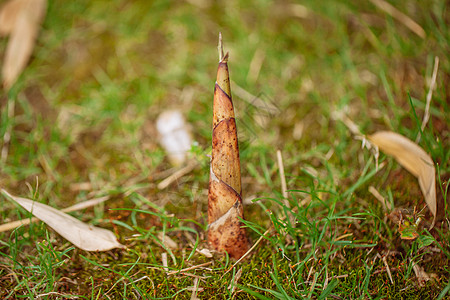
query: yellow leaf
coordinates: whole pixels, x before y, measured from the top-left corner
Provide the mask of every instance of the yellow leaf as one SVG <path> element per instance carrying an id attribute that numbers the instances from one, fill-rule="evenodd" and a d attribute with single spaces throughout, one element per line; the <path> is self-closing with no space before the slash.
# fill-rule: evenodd
<path id="1" fill-rule="evenodd" d="M 0 191 L 8 198 L 12 199 L 36 217 L 45 223 L 70 242 L 79 248 L 86 251 L 106 251 L 115 248 L 124 248 L 124 246 L 118 242 L 114 234 L 108 230 L 84 223 L 73 217 L 65 213 L 47 205 L 25 198 L 17 197 L 13 196 L 3 189 Z"/>
<path id="2" fill-rule="evenodd" d="M 0 14 L 0 36 L 7 35 L 11 33 L 13 29 L 17 19 L 17 17 L 22 10 L 24 5 L 25 5 L 27 0 L 14 0 L 7 2 L 1 7 Z"/>
<path id="3" fill-rule="evenodd" d="M 386 131 L 379 131 L 367 137 L 373 144 L 379 147 L 379 149 L 389 155 L 393 156 L 398 162 L 402 166 L 418 178 L 418 181 L 426 202 L 435 219 L 437 212 L 435 180 L 435 167 L 432 159 L 422 148 L 407 138 L 394 132 Z"/>
<path id="4" fill-rule="evenodd" d="M 35 41 L 37 37 L 41 22 L 45 14 L 47 4 L 46 0 L 21 0 L 21 5 L 15 4 L 16 6 L 20 6 L 20 8 L 16 15 L 9 18 L 10 23 L 7 27 L 2 29 L 10 33 L 10 37 L 6 51 L 2 70 L 3 82 L 4 87 L 8 89 L 13 85 L 18 77 L 25 67 L 32 53 L 34 47 Z"/>

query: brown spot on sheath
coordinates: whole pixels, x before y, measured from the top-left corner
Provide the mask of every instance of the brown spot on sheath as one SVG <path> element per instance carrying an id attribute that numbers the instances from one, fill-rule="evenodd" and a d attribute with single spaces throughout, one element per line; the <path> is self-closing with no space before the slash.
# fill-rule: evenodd
<path id="1" fill-rule="evenodd" d="M 229 210 L 237 201 L 242 203 L 240 195 L 229 186 L 223 182 L 210 179 L 209 185 L 208 202 L 208 224 L 212 224 L 214 222 L 229 211 Z M 242 204 L 239 208 L 242 209 Z M 242 215 L 242 212 L 239 213 Z"/>
<path id="2" fill-rule="evenodd" d="M 246 253 L 249 248 L 250 244 L 245 228 L 243 228 L 243 224 L 238 218 L 243 218 L 242 209 L 242 203 L 236 202 L 222 218 L 211 224 L 210 224 L 208 232 L 208 241 L 211 246 L 219 251 L 225 251 L 234 259 L 238 259 Z"/>
<path id="3" fill-rule="evenodd" d="M 241 196 L 241 187 L 240 164 L 238 143 L 236 125 L 234 118 L 231 119 L 222 121 L 213 129 L 212 144 L 212 157 L 211 162 L 212 170 L 218 179 L 224 182 L 236 191 Z"/>
<path id="4" fill-rule="evenodd" d="M 234 118 L 234 113 L 233 104 L 230 96 L 229 96 L 224 92 L 216 82 L 214 93 L 213 117 L 213 128 L 215 128 L 220 121 L 227 119 Z"/>

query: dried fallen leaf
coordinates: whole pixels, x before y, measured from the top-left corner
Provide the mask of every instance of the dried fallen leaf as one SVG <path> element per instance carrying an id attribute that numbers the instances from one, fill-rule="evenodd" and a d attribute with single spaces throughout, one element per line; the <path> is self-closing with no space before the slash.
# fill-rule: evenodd
<path id="1" fill-rule="evenodd" d="M 108 196 L 103 196 L 103 197 L 91 199 L 92 200 L 87 200 L 83 202 L 61 209 L 62 212 L 71 212 L 87 208 L 101 203 L 110 199 L 110 197 Z M 31 222 L 35 222 L 39 219 L 35 217 L 32 218 L 24 219 L 11 222 L 0 225 L 0 232 L 2 232 L 12 230 L 18 227 L 23 225 L 24 226 L 30 224 Z"/>
<path id="2" fill-rule="evenodd" d="M 11 0 L 18 3 L 9 3 L 4 7 L 2 11 L 5 15 L 2 20 L 7 25 L 1 24 L 4 33 L 10 32 L 10 37 L 6 51 L 2 70 L 3 84 L 6 89 L 9 89 L 14 83 L 27 64 L 29 57 L 31 56 L 41 23 L 45 15 L 47 4 L 47 0 Z M 6 6 L 7 11 L 3 12 Z"/>
<path id="3" fill-rule="evenodd" d="M 62 236 L 79 248 L 86 251 L 106 251 L 115 248 L 124 248 L 124 246 L 118 242 L 115 236 L 111 231 L 93 226 L 82 222 L 77 219 L 50 206 L 25 198 L 13 196 L 3 189 L 0 191 L 8 198 L 13 200 L 35 216 L 44 222 Z"/>
<path id="4" fill-rule="evenodd" d="M 206 249 L 199 250 L 197 249 L 196 251 L 201 254 L 208 258 L 212 258 L 213 256 L 210 250 L 205 248 Z"/>
<path id="5" fill-rule="evenodd" d="M 432 279 L 433 278 L 437 279 L 437 275 L 434 273 L 429 273 L 425 272 L 424 268 L 418 265 L 417 263 L 413 262 L 412 263 L 413 269 L 416 276 L 418 280 L 419 286 L 424 286 L 426 282 Z"/>
<path id="6" fill-rule="evenodd" d="M 164 246 L 168 247 L 168 248 L 173 250 L 178 249 L 178 244 L 172 239 L 168 236 L 163 234 L 163 232 L 159 232 L 157 236 L 160 241 L 164 244 Z"/>
<path id="7" fill-rule="evenodd" d="M 387 154 L 392 156 L 406 169 L 418 178 L 419 184 L 427 204 L 434 217 L 433 224 L 436 217 L 437 211 L 435 180 L 435 169 L 434 164 L 430 156 L 419 146 L 407 138 L 394 132 L 386 131 L 379 131 L 372 135 L 368 136 L 369 140 Z"/>
<path id="8" fill-rule="evenodd" d="M 6 2 L 1 8 L 0 11 L 0 36 L 8 35 L 12 32 L 15 23 L 19 14 L 23 8 L 24 4 L 26 4 L 26 0 L 14 0 Z"/>

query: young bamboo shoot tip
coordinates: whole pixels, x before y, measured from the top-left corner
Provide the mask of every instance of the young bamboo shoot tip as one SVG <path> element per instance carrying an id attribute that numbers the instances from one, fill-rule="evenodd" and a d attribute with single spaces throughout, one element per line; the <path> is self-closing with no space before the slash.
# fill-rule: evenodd
<path id="1" fill-rule="evenodd" d="M 223 58 L 224 60 L 223 44 L 222 39 L 222 35 L 220 31 L 219 34 L 218 48 L 219 56 L 219 62 L 222 62 Z"/>

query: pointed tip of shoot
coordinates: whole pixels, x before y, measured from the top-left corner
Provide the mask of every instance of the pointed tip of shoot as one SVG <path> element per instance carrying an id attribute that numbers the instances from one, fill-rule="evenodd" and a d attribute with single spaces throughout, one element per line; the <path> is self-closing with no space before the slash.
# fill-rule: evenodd
<path id="1" fill-rule="evenodd" d="M 219 58 L 219 62 L 227 62 L 228 58 L 228 51 L 224 56 L 223 46 L 222 35 L 220 31 L 219 34 L 218 48 Z"/>
<path id="2" fill-rule="evenodd" d="M 226 53 L 222 58 L 220 62 L 223 63 L 227 63 L 228 62 L 229 52 L 226 52 Z"/>
<path id="3" fill-rule="evenodd" d="M 224 56 L 223 48 L 222 35 L 219 31 L 218 51 L 219 55 L 219 62 L 221 62 Z"/>

